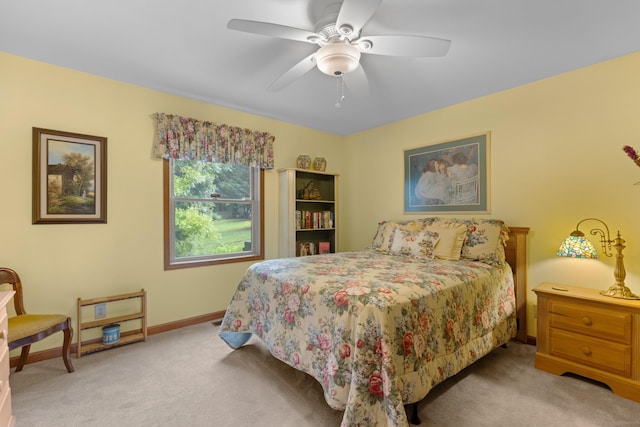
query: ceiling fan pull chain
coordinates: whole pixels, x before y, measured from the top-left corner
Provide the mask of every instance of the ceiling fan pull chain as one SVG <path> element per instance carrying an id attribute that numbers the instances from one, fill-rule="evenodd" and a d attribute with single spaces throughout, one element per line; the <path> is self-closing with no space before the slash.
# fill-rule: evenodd
<path id="1" fill-rule="evenodd" d="M 344 93 L 344 79 L 343 81 L 342 75 L 338 75 L 337 78 L 337 101 L 335 105 L 335 108 L 341 108 L 341 103 L 344 99 L 345 98 Z"/>

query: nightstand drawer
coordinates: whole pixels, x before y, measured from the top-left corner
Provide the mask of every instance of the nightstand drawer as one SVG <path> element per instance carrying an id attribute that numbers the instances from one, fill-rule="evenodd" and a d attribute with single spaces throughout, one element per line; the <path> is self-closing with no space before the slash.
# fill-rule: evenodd
<path id="1" fill-rule="evenodd" d="M 557 328 L 585 334 L 611 341 L 616 341 L 625 344 L 631 344 L 632 315 L 626 312 L 594 307 L 590 307 L 584 304 L 579 305 L 564 301 L 553 300 L 549 302 L 549 326 Z"/>
<path id="2" fill-rule="evenodd" d="M 0 393 L 7 387 L 9 383 L 10 371 L 10 353 L 7 346 L 3 346 L 5 347 L 0 347 Z"/>
<path id="3" fill-rule="evenodd" d="M 549 332 L 549 354 L 567 359 L 605 371 L 626 377 L 631 377 L 632 361 L 632 355 L 631 346 L 607 341 L 582 335 L 551 328 Z"/>
<path id="4" fill-rule="evenodd" d="M 11 406 L 11 398 L 10 389 L 7 385 L 0 394 L 0 426 L 13 426 L 13 420 Z"/>
<path id="5" fill-rule="evenodd" d="M 0 360 L 0 370 L 3 374 L 0 374 L 0 426 L 10 426 L 11 424 L 12 413 L 11 408 L 11 400 L 9 378 L 9 351 L 6 345 L 0 350 L 2 354 Z"/>

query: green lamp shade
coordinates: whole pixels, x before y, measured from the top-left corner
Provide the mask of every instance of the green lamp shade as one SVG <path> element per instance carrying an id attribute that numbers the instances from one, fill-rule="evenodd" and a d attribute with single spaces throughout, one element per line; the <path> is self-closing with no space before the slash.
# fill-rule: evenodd
<path id="1" fill-rule="evenodd" d="M 597 258 L 597 253 L 591 242 L 582 236 L 571 235 L 564 240 L 558 250 L 557 256 L 577 258 Z"/>

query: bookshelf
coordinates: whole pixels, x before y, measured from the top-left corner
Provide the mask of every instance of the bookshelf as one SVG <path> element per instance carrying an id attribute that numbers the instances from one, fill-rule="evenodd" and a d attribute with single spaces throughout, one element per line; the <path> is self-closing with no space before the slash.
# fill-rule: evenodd
<path id="1" fill-rule="evenodd" d="M 279 170 L 280 190 L 280 235 L 279 256 L 283 258 L 318 254 L 322 252 L 335 253 L 337 248 L 338 174 L 302 169 L 288 168 Z"/>

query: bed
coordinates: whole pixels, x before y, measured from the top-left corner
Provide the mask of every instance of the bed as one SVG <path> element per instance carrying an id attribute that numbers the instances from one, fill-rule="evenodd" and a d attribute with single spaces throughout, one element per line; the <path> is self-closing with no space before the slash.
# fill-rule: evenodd
<path id="1" fill-rule="evenodd" d="M 443 218 L 432 217 L 400 222 L 386 221 L 380 223 L 371 247 L 362 251 L 269 260 L 252 265 L 241 280 L 226 311 L 220 327 L 220 337 L 233 348 L 241 347 L 255 333 L 277 359 L 314 377 L 322 386 L 326 402 L 334 409 L 344 410 L 342 426 L 408 426 L 405 406 L 421 401 L 433 387 L 513 338 L 526 341 L 526 246 L 527 228 L 508 227 L 500 220 Z"/>

